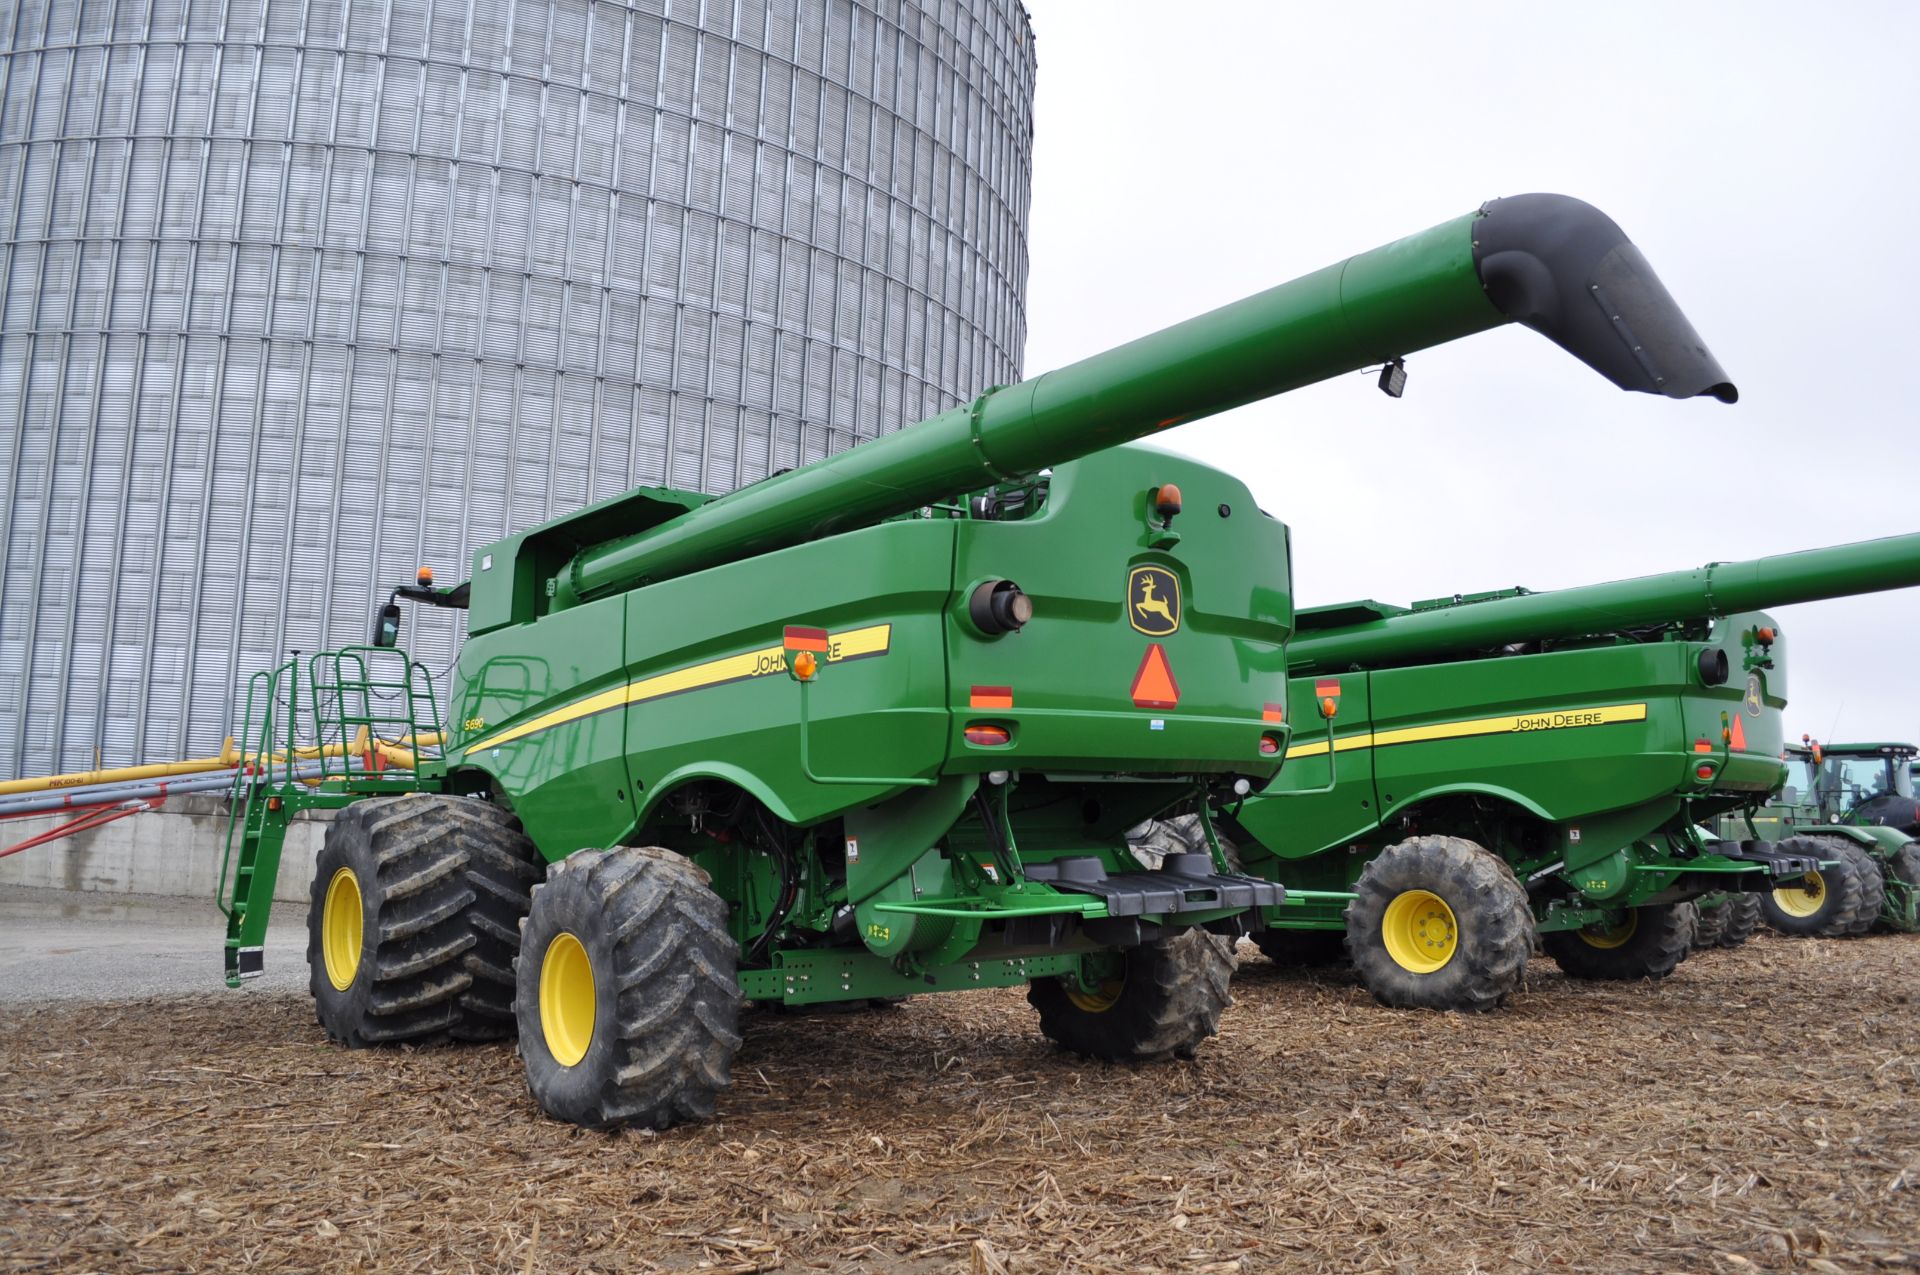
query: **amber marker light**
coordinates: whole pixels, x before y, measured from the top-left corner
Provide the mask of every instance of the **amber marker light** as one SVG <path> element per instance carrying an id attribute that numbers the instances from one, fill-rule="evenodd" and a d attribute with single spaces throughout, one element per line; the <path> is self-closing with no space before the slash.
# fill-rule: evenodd
<path id="1" fill-rule="evenodd" d="M 1337 715 L 1338 701 L 1335 697 L 1323 697 L 1320 702 L 1320 713 L 1323 718 L 1330 720 Z"/>
<path id="2" fill-rule="evenodd" d="M 420 587 L 433 587 L 433 572 L 430 566 L 423 565 L 418 568 L 416 575 L 417 582 Z"/>
<path id="3" fill-rule="evenodd" d="M 810 651 L 801 651 L 795 656 L 793 664 L 793 674 L 796 679 L 803 682 L 814 680 L 818 670 L 818 661 L 816 655 Z"/>
<path id="4" fill-rule="evenodd" d="M 1757 640 L 1764 645 L 1771 645 L 1776 639 L 1776 631 L 1771 627 L 1763 627 L 1756 629 Z"/>

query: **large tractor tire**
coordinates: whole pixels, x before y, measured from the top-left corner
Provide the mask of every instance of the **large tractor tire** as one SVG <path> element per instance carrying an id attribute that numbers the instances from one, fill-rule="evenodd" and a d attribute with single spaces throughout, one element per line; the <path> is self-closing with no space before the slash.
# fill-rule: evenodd
<path id="1" fill-rule="evenodd" d="M 550 867 L 546 881 L 535 890 L 521 937 L 516 972 L 519 1047 L 531 1092 L 542 1110 L 555 1118 L 598 1129 L 636 1125 L 657 1128 L 712 1118 L 718 1093 L 730 1083 L 731 1061 L 740 1044 L 736 944 L 727 930 L 728 906 L 710 887 L 705 873 L 677 853 L 653 847 L 625 847 L 607 851 L 583 850 Z"/>
<path id="2" fill-rule="evenodd" d="M 502 1038 L 512 1033 L 512 962 L 533 883 L 539 874 L 537 853 L 512 814 L 483 800 L 416 794 L 357 802 L 343 810 L 328 828 L 317 866 L 309 917 L 310 986 L 319 1022 L 332 1038 L 351 1046 Z"/>
<path id="3" fill-rule="evenodd" d="M 1710 905 L 1695 899 L 1696 921 L 1694 944 L 1695 950 L 1719 946 L 1719 941 L 1725 930 L 1733 901 L 1738 895 L 1725 895 Z"/>
<path id="4" fill-rule="evenodd" d="M 1841 844 L 1836 840 L 1837 851 L 1852 861 L 1854 871 L 1862 883 L 1862 898 L 1846 931 L 1851 936 L 1864 935 L 1871 931 L 1882 915 L 1886 899 L 1886 883 L 1882 861 L 1862 847 L 1850 842 Z"/>
<path id="5" fill-rule="evenodd" d="M 1419 836 L 1386 848 L 1362 872 L 1346 912 L 1347 950 L 1365 985 L 1379 1002 L 1390 1007 L 1485 1011 L 1501 1005 L 1518 984 L 1533 943 L 1533 919 L 1526 893 L 1506 861 L 1470 841 L 1446 836 Z"/>
<path id="6" fill-rule="evenodd" d="M 1833 867 L 1822 867 L 1793 882 L 1784 882 L 1761 898 L 1762 915 L 1767 924 L 1780 933 L 1796 937 L 1837 937 L 1851 933 L 1853 924 L 1869 893 L 1855 858 L 1838 852 L 1850 844 L 1822 838 L 1794 837 L 1779 842 L 1782 851 L 1836 861 Z"/>
<path id="7" fill-rule="evenodd" d="M 476 942 L 463 959 L 473 983 L 461 997 L 462 1016 L 452 1031 L 455 1038 L 474 1041 L 509 1040 L 516 1033 L 514 961 L 519 948 L 521 922 L 527 914 L 533 889 L 545 875 L 545 864 L 513 813 L 484 801 L 447 798 L 448 815 L 458 826 L 468 854 L 466 879 L 475 896 L 465 915 Z"/>
<path id="8" fill-rule="evenodd" d="M 1695 945 L 1696 911 L 1692 902 L 1649 905 L 1627 911 L 1619 924 L 1543 934 L 1542 946 L 1568 976 L 1588 980 L 1617 981 L 1658 980 L 1669 976 Z"/>
<path id="9" fill-rule="evenodd" d="M 464 959 L 476 942 L 465 915 L 475 896 L 466 879 L 467 853 L 457 837 L 446 835 L 442 798 L 412 795 L 364 800 L 348 806 L 330 823 L 317 859 L 310 906 L 308 960 L 317 1020 L 331 1038 L 350 1047 L 434 1043 L 448 1039 L 463 1018 L 461 1000 L 473 984 Z"/>
<path id="10" fill-rule="evenodd" d="M 1206 1038 L 1216 1035 L 1221 1014 L 1233 1002 L 1229 988 L 1235 964 L 1231 940 L 1192 927 L 1164 941 L 1127 949 L 1120 954 L 1118 973 L 1093 990 L 1083 990 L 1076 978 L 1054 977 L 1035 980 L 1029 987 L 1028 1000 L 1038 1012 L 1042 1034 L 1063 1048 L 1086 1057 L 1108 1061 L 1161 1061 L 1171 1058 L 1191 1059 Z"/>
<path id="11" fill-rule="evenodd" d="M 1277 965 L 1291 968 L 1335 966 L 1347 960 L 1345 933 L 1337 930 L 1267 929 L 1254 933 L 1251 938 L 1261 952 Z"/>
<path id="12" fill-rule="evenodd" d="M 1722 915 L 1721 927 L 1713 946 L 1725 949 L 1737 948 L 1748 941 L 1761 925 L 1761 896 L 1753 893 L 1738 893 L 1730 896 L 1728 900 L 1719 910 Z M 1702 942 L 1696 940 L 1696 947 L 1705 946 Z"/>

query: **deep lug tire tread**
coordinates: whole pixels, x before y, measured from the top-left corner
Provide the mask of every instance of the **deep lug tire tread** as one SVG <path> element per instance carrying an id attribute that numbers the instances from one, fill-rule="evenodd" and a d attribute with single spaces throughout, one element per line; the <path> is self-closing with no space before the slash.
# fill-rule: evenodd
<path id="1" fill-rule="evenodd" d="M 1722 925 L 1714 945 L 1724 949 L 1736 948 L 1745 944 L 1762 925 L 1761 896 L 1753 893 L 1739 893 L 1731 896 L 1721 909 Z M 1696 948 L 1703 945 L 1696 941 Z"/>
<path id="2" fill-rule="evenodd" d="M 309 913 L 308 964 L 317 1020 L 332 1040 L 353 1048 L 395 1044 L 424 1045 L 449 1040 L 461 1017 L 460 999 L 473 982 L 462 961 L 474 942 L 462 915 L 473 897 L 464 877 L 464 850 L 439 831 L 444 798 L 418 794 L 360 801 L 343 809 L 329 825 L 317 860 Z M 345 991 L 333 987 L 321 957 L 322 918 L 327 884 L 341 867 L 353 868 L 364 900 L 363 949 L 354 981 Z"/>
<path id="3" fill-rule="evenodd" d="M 1793 916 L 1777 906 L 1770 892 L 1760 896 L 1763 919 L 1776 931 L 1792 937 L 1841 937 L 1850 934 L 1857 915 L 1866 900 L 1866 888 L 1853 857 L 1841 852 L 1852 847 L 1850 842 L 1827 837 L 1792 837 L 1779 842 L 1781 850 L 1838 861 L 1838 866 L 1820 869 L 1829 900 L 1818 913 L 1804 917 Z"/>
<path id="4" fill-rule="evenodd" d="M 1694 943 L 1696 949 L 1720 946 L 1720 941 L 1727 928 L 1735 901 L 1742 896 L 1729 894 L 1713 906 L 1702 906 L 1696 900 L 1696 925 Z"/>
<path id="5" fill-rule="evenodd" d="M 1601 948 L 1588 943 L 1577 931 L 1557 931 L 1542 935 L 1543 948 L 1569 977 L 1592 981 L 1622 981 L 1661 980 L 1671 975 L 1696 944 L 1697 912 L 1692 902 L 1647 905 L 1634 910 L 1636 928 L 1619 947 Z"/>
<path id="6" fill-rule="evenodd" d="M 1118 1000 L 1105 1011 L 1091 1012 L 1072 1003 L 1066 978 L 1044 978 L 1029 984 L 1028 1001 L 1038 1011 L 1042 1034 L 1066 1050 L 1097 1060 L 1149 1062 L 1193 1058 L 1204 1040 L 1217 1034 L 1219 1018 L 1232 1003 L 1230 987 L 1235 961 L 1231 940 L 1194 927 L 1164 941 L 1125 950 L 1124 980 Z"/>
<path id="7" fill-rule="evenodd" d="M 607 851 L 583 850 L 552 866 L 526 917 L 516 964 L 516 1012 L 519 1023 L 519 1049 L 534 1099 L 550 1116 L 595 1129 L 642 1126 L 659 1129 L 713 1117 L 718 1093 L 730 1084 L 732 1059 L 740 1044 L 737 945 L 728 932 L 726 903 L 710 888 L 706 874 L 682 856 L 656 847 L 623 847 Z M 593 963 L 596 1004 L 595 1027 L 584 1058 L 569 1068 L 555 1060 L 544 1041 L 539 1000 L 542 961 L 550 940 L 564 930 L 579 939 Z"/>
<path id="8" fill-rule="evenodd" d="M 1414 837 L 1386 848 L 1363 869 L 1346 912 L 1346 944 L 1349 958 L 1375 1000 L 1392 1008 L 1485 1011 L 1502 1005 L 1517 986 L 1534 943 L 1533 917 L 1526 892 L 1506 860 L 1463 838 L 1431 835 Z M 1387 907 L 1398 895 L 1416 888 L 1439 894 L 1453 912 L 1459 927 L 1459 946 L 1451 961 L 1438 971 L 1422 975 L 1401 967 L 1388 953 L 1380 934 Z"/>
<path id="9" fill-rule="evenodd" d="M 1862 882 L 1861 899 L 1846 930 L 1847 935 L 1858 936 L 1869 933 L 1880 919 L 1886 903 L 1886 883 L 1882 861 L 1859 845 L 1849 842 L 1840 846 L 1840 852 L 1852 862 L 1854 872 Z"/>
<path id="10" fill-rule="evenodd" d="M 456 1039 L 475 1041 L 509 1040 L 516 1032 L 514 962 L 519 947 L 520 925 L 530 906 L 532 891 L 545 875 L 544 861 L 512 812 L 486 802 L 469 799 L 451 799 L 448 812 L 467 851 L 466 880 L 474 895 L 465 915 L 474 942 L 463 957 L 472 981 L 461 997 L 462 1017 L 452 1031 Z"/>

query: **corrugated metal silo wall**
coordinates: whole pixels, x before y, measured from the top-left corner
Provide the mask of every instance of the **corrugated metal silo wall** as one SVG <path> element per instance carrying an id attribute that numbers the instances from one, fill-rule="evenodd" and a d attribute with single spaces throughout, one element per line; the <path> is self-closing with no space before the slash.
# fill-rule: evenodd
<path id="1" fill-rule="evenodd" d="M 0 547 L 0 776 L 206 754 L 235 726 L 234 684 L 285 652 L 364 640 L 376 605 L 422 561 L 458 580 L 474 545 L 642 482 L 722 491 L 939 411 L 1020 373 L 1035 58 L 1027 16 L 1016 0 L 706 0 L 702 3 L 252 0 L 24 3 L 0 16 Z M 408 644 L 436 672 L 450 663 L 458 636 L 448 613 L 413 613 Z"/>

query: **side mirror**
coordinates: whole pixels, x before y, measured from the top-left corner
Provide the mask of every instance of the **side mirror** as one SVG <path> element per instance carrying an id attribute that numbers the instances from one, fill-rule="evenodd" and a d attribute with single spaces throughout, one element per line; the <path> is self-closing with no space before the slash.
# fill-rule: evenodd
<path id="1" fill-rule="evenodd" d="M 401 625 L 401 613 L 396 601 L 390 598 L 377 615 L 372 642 L 373 646 L 381 648 L 397 648 Z"/>

